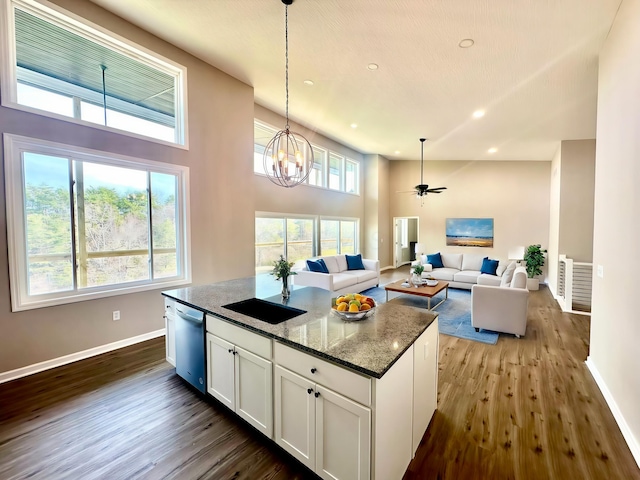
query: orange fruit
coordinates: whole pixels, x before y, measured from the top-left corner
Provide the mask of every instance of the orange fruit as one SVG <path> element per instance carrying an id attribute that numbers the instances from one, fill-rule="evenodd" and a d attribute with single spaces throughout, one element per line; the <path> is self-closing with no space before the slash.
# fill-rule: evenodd
<path id="1" fill-rule="evenodd" d="M 365 311 L 371 309 L 371 306 L 367 303 L 363 303 L 360 307 L 360 311 Z"/>
<path id="2" fill-rule="evenodd" d="M 353 303 L 349 305 L 349 312 L 359 312 L 359 308 L 357 304 L 355 303 Z"/>
<path id="3" fill-rule="evenodd" d="M 347 303 L 344 302 L 337 305 L 337 310 L 340 311 L 346 311 L 348 307 Z"/>

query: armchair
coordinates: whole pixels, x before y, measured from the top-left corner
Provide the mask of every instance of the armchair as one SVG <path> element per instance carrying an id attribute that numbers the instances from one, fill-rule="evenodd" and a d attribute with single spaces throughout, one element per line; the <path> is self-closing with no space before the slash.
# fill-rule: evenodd
<path id="1" fill-rule="evenodd" d="M 499 286 L 473 285 L 471 301 L 471 324 L 478 332 L 481 328 L 494 331 L 513 334 L 518 338 L 525 334 L 527 321 L 528 291 L 526 287 L 527 279 L 526 269 L 518 266 L 515 270 L 511 283 Z"/>

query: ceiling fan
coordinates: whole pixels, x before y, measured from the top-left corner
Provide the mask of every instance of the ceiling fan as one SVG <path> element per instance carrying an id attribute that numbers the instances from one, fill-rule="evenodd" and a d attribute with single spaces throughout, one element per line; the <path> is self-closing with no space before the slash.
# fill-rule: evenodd
<path id="1" fill-rule="evenodd" d="M 444 190 L 446 190 L 446 187 L 439 187 L 429 188 L 429 185 L 423 183 L 423 168 L 424 160 L 423 156 L 425 138 L 420 138 L 421 146 L 421 165 L 420 184 L 416 185 L 413 190 L 407 191 L 406 193 L 412 193 L 419 197 L 423 197 L 430 193 L 440 193 Z M 398 192 L 401 193 L 405 193 L 405 192 Z"/>

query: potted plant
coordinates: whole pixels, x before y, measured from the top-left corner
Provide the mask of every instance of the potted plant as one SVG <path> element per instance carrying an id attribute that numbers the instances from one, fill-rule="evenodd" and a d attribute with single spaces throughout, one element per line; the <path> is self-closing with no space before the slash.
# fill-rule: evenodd
<path id="1" fill-rule="evenodd" d="M 418 264 L 413 266 L 413 271 L 412 282 L 417 285 L 421 283 L 422 281 L 422 274 L 424 270 L 424 266 L 422 264 Z"/>
<path id="2" fill-rule="evenodd" d="M 279 280 L 282 279 L 282 293 L 283 299 L 288 299 L 290 294 L 290 288 L 288 282 L 288 277 L 291 275 L 297 275 L 297 272 L 291 270 L 294 264 L 293 262 L 289 262 L 285 259 L 283 255 L 280 255 L 280 259 L 275 261 L 273 270 L 270 274 L 275 276 L 275 280 Z"/>
<path id="3" fill-rule="evenodd" d="M 543 273 L 541 268 L 546 263 L 544 254 L 548 251 L 541 248 L 540 243 L 535 245 L 529 245 L 526 250 L 524 256 L 524 260 L 526 265 L 527 277 L 527 290 L 538 290 L 539 286 L 539 279 L 534 277 Z"/>

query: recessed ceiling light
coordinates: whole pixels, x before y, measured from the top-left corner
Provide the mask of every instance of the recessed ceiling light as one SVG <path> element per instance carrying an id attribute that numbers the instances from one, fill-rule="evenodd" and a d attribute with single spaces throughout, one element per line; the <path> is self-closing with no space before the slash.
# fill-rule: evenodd
<path id="1" fill-rule="evenodd" d="M 314 82 L 312 80 L 306 79 L 308 80 L 304 80 L 303 82 L 305 85 L 312 86 L 314 85 Z"/>
<path id="2" fill-rule="evenodd" d="M 497 148 L 493 147 L 489 149 L 488 148 L 488 153 L 492 154 L 497 152 Z"/>
<path id="3" fill-rule="evenodd" d="M 372 63 L 371 63 L 366 67 L 370 70 L 377 70 L 379 68 L 378 64 Z"/>
<path id="4" fill-rule="evenodd" d="M 474 40 L 472 39 L 464 39 L 459 42 L 459 47 L 462 48 L 469 48 L 473 46 L 474 44 Z"/>
<path id="5" fill-rule="evenodd" d="M 397 149 L 394 153 L 396 154 L 394 155 L 399 155 L 401 152 L 398 150 Z"/>
<path id="6" fill-rule="evenodd" d="M 483 110 L 477 110 L 473 113 L 473 117 L 476 118 L 480 118 L 484 116 L 485 115 L 485 111 Z"/>
<path id="7" fill-rule="evenodd" d="M 359 126 L 355 123 L 353 123 L 349 126 L 354 129 L 358 127 Z"/>

